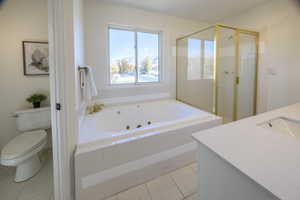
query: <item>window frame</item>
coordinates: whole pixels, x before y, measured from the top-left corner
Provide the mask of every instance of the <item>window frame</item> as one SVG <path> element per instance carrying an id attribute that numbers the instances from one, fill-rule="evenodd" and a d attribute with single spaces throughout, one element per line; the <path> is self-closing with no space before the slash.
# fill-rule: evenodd
<path id="1" fill-rule="evenodd" d="M 107 27 L 107 50 L 108 76 L 108 85 L 112 87 L 121 86 L 136 86 L 153 85 L 160 84 L 162 81 L 163 65 L 162 67 L 163 61 L 162 62 L 163 54 L 162 35 L 163 37 L 162 31 L 157 31 L 140 28 L 132 27 L 133 26 L 115 25 L 109 24 Z M 110 48 L 110 47 L 110 29 L 129 31 L 133 32 L 134 33 L 134 37 L 135 45 L 134 43 L 135 59 L 135 82 L 131 83 L 112 83 L 111 70 Z M 148 82 L 139 82 L 138 79 L 138 36 L 137 38 L 138 33 L 147 33 L 154 34 L 158 35 L 158 81 Z"/>

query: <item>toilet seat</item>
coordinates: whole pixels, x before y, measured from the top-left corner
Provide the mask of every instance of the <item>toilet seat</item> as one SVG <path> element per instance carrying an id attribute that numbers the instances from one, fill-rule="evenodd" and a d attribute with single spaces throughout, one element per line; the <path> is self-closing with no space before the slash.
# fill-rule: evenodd
<path id="1" fill-rule="evenodd" d="M 47 134 L 45 130 L 37 130 L 35 131 L 25 132 L 19 135 L 13 139 L 6 145 L 4 147 L 2 150 L 1 155 L 1 159 L 2 161 L 7 160 L 14 160 L 19 158 L 23 156 L 37 148 L 43 144 L 45 144 L 46 140 Z"/>

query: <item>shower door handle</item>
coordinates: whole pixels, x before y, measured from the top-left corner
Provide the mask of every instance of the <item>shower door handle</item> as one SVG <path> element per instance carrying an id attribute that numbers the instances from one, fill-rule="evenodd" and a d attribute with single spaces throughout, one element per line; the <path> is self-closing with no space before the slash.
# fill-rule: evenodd
<path id="1" fill-rule="evenodd" d="M 236 84 L 238 85 L 240 82 L 240 77 L 236 77 Z"/>

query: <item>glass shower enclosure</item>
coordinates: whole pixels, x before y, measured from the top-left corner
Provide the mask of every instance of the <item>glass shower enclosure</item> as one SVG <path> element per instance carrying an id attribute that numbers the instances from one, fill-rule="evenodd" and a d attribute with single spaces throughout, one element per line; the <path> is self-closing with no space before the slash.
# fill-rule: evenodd
<path id="1" fill-rule="evenodd" d="M 214 25 L 192 34 L 177 39 L 177 77 L 176 96 L 178 100 L 191 105 L 205 111 L 210 112 L 222 117 L 225 123 L 251 116 L 256 114 L 257 84 L 259 37 L 259 32 L 246 30 L 224 25 Z"/>

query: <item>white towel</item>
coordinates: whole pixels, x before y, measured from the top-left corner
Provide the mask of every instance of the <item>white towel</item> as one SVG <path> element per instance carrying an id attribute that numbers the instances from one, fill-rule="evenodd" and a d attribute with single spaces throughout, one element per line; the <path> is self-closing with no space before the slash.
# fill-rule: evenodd
<path id="1" fill-rule="evenodd" d="M 92 98 L 93 97 L 97 96 L 98 94 L 97 88 L 94 79 L 94 74 L 92 68 L 93 67 L 87 66 L 83 66 L 87 68 L 85 68 L 84 73 L 81 73 L 81 76 L 85 76 L 86 77 L 80 80 L 82 80 L 86 83 L 85 84 L 82 90 L 83 90 L 83 96 L 84 100 L 88 101 L 89 102 Z"/>

